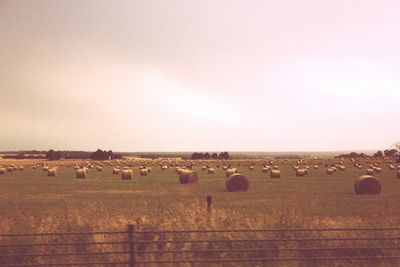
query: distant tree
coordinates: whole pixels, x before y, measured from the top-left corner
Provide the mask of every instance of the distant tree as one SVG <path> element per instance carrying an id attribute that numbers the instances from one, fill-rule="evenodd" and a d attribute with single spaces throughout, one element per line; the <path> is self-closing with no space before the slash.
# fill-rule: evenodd
<path id="1" fill-rule="evenodd" d="M 99 149 L 98 150 L 91 154 L 90 158 L 94 160 L 105 160 L 114 159 L 118 159 L 122 158 L 122 156 L 117 154 L 114 154 L 111 150 L 107 151 Z"/>
<path id="2" fill-rule="evenodd" d="M 219 158 L 222 159 L 229 159 L 230 157 L 229 153 L 227 152 L 222 152 L 219 154 Z"/>
<path id="3" fill-rule="evenodd" d="M 386 149 L 388 150 L 384 150 L 384 153 L 385 157 L 392 157 L 396 155 L 397 154 L 397 150 L 395 149 Z"/>
<path id="4" fill-rule="evenodd" d="M 383 155 L 382 151 L 377 151 L 373 156 L 373 157 L 378 158 L 383 157 Z"/>
<path id="5" fill-rule="evenodd" d="M 46 153 L 46 158 L 49 160 L 60 160 L 62 156 L 62 153 L 59 151 L 57 151 L 57 152 L 52 149 L 50 150 Z"/>
<path id="6" fill-rule="evenodd" d="M 214 159 L 218 159 L 218 154 L 214 152 L 213 154 L 212 152 L 211 158 Z"/>

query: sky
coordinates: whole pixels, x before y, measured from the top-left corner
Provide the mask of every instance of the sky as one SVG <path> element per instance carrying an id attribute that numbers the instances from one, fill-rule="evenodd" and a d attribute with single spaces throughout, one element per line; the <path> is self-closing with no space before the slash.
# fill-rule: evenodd
<path id="1" fill-rule="evenodd" d="M 385 149 L 400 140 L 400 1 L 343 0 L 331 1 L 310 0 L 220 1 L 211 0 L 125 1 L 71 1 L 67 0 L 13 1 L 1 0 L 0 6 L 0 150 L 50 149 L 63 150 L 94 150 L 98 148 L 116 151 L 315 151 Z"/>

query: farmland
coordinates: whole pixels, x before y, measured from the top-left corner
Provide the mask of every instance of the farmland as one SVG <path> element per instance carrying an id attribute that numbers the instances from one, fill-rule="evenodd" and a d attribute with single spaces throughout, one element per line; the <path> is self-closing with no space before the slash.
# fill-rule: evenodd
<path id="1" fill-rule="evenodd" d="M 396 171 L 388 169 L 388 163 L 381 163 L 382 173 L 375 174 L 382 184 L 382 193 L 378 195 L 356 195 L 353 188 L 355 179 L 366 172 L 367 163 L 363 163 L 363 169 L 355 168 L 349 160 L 345 161 L 346 171 L 337 170 L 333 176 L 327 175 L 325 164 L 333 164 L 335 159 L 322 159 L 310 163 L 321 164 L 318 169 L 310 168 L 309 174 L 303 177 L 297 177 L 292 167 L 297 161 L 291 160 L 276 162 L 281 172 L 281 179 L 270 179 L 270 173 L 261 172 L 264 161 L 258 160 L 253 171 L 248 169 L 252 160 L 240 161 L 223 161 L 195 162 L 193 170 L 197 172 L 199 179 L 197 184 L 181 184 L 173 166 L 166 170 L 161 170 L 159 162 L 136 162 L 128 168 L 133 170 L 133 180 L 121 180 L 121 176 L 112 174 L 113 166 L 105 165 L 102 171 L 90 169 L 87 179 L 76 179 L 74 168 L 59 165 L 56 177 L 50 177 L 40 168 L 32 169 L 33 162 L 24 162 L 26 168 L 22 171 L 8 172 L 0 177 L 1 232 L 29 232 L 113 229 L 119 229 L 129 223 L 135 223 L 144 229 L 177 229 L 236 228 L 273 227 L 277 228 L 312 227 L 397 226 L 400 219 L 400 180 L 396 179 Z M 226 163 L 238 168 L 239 172 L 248 178 L 250 185 L 248 192 L 227 192 L 225 185 L 226 176 L 222 167 Z M 141 163 L 153 169 L 147 176 L 140 176 L 139 169 Z M 206 209 L 206 195 L 212 196 L 212 208 L 209 214 Z M 215 169 L 215 173 L 211 174 L 201 168 L 206 164 Z M 1 162 L 0 165 L 7 166 L 8 162 Z"/>

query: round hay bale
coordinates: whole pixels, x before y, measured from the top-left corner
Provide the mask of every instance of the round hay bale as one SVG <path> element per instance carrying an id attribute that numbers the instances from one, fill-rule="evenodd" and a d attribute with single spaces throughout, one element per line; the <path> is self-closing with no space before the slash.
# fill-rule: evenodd
<path id="1" fill-rule="evenodd" d="M 19 171 L 23 171 L 24 170 L 24 166 L 19 166 L 18 169 Z"/>
<path id="2" fill-rule="evenodd" d="M 4 167 L 0 167 L 0 174 L 5 174 L 6 173 L 6 169 Z"/>
<path id="3" fill-rule="evenodd" d="M 131 170 L 122 170 L 121 173 L 121 179 L 124 180 L 132 180 L 133 176 L 133 171 Z"/>
<path id="4" fill-rule="evenodd" d="M 318 165 L 314 165 L 313 167 L 314 169 L 318 169 L 320 167 Z"/>
<path id="5" fill-rule="evenodd" d="M 57 168 L 50 168 L 49 170 L 48 168 L 47 175 L 47 176 L 52 177 L 58 176 L 57 175 Z"/>
<path id="6" fill-rule="evenodd" d="M 263 174 L 264 173 L 268 173 L 269 169 L 270 168 L 264 167 L 262 169 Z"/>
<path id="7" fill-rule="evenodd" d="M 281 176 L 280 170 L 277 170 L 275 169 L 271 171 L 270 177 L 273 178 L 280 178 Z"/>
<path id="8" fill-rule="evenodd" d="M 45 172 L 47 172 L 49 168 L 48 166 L 45 166 L 41 169 Z"/>
<path id="9" fill-rule="evenodd" d="M 249 170 L 253 171 L 255 167 L 253 166 L 249 166 Z"/>
<path id="10" fill-rule="evenodd" d="M 334 170 L 332 168 L 328 168 L 326 172 L 327 175 L 333 175 L 334 174 Z"/>
<path id="11" fill-rule="evenodd" d="M 148 170 L 144 168 L 140 169 L 140 175 L 143 176 L 147 176 L 148 174 Z"/>
<path id="12" fill-rule="evenodd" d="M 178 167 L 176 169 L 176 173 L 179 175 L 186 169 Z"/>
<path id="13" fill-rule="evenodd" d="M 338 168 L 340 169 L 338 170 L 345 171 L 346 169 L 347 168 L 343 165 L 340 165 Z"/>
<path id="14" fill-rule="evenodd" d="M 226 176 L 227 178 L 231 176 L 232 174 L 237 173 L 237 169 L 235 168 L 230 168 L 232 169 L 227 169 L 226 172 Z"/>
<path id="15" fill-rule="evenodd" d="M 7 172 L 11 172 L 15 169 L 13 167 L 7 167 Z"/>
<path id="16" fill-rule="evenodd" d="M 374 174 L 374 170 L 370 168 L 368 168 L 366 172 L 367 175 L 373 175 Z"/>
<path id="17" fill-rule="evenodd" d="M 33 166 L 32 169 L 35 170 L 37 169 L 37 166 Z"/>
<path id="18" fill-rule="evenodd" d="M 395 170 L 395 166 L 391 164 L 390 166 L 389 164 L 389 169 L 391 170 Z"/>
<path id="19" fill-rule="evenodd" d="M 98 167 L 97 165 L 96 170 L 99 172 L 103 170 L 103 167 L 99 166 Z"/>
<path id="20" fill-rule="evenodd" d="M 247 178 L 243 175 L 238 173 L 235 173 L 230 176 L 227 179 L 225 184 L 228 191 L 231 192 L 243 191 L 247 191 L 249 187 L 249 183 Z"/>
<path id="21" fill-rule="evenodd" d="M 198 181 L 198 177 L 196 172 L 187 170 L 183 170 L 180 175 L 179 178 L 181 184 L 186 184 L 197 183 Z"/>
<path id="22" fill-rule="evenodd" d="M 168 166 L 167 165 L 163 165 L 162 167 L 161 165 L 161 170 L 167 170 L 168 168 Z"/>
<path id="23" fill-rule="evenodd" d="M 113 174 L 117 174 L 116 175 L 120 174 L 120 169 L 118 168 L 113 168 Z"/>
<path id="24" fill-rule="evenodd" d="M 151 167 L 147 167 L 147 172 L 150 173 L 151 173 L 152 169 Z"/>
<path id="25" fill-rule="evenodd" d="M 373 169 L 375 173 L 382 173 L 382 168 L 378 167 L 376 167 Z"/>
<path id="26" fill-rule="evenodd" d="M 297 169 L 296 174 L 296 176 L 300 177 L 304 177 L 306 174 L 306 170 L 304 169 Z"/>
<path id="27" fill-rule="evenodd" d="M 207 166 L 202 166 L 202 169 L 203 171 L 207 169 Z"/>
<path id="28" fill-rule="evenodd" d="M 221 168 L 226 171 L 228 168 L 229 167 L 225 165 Z"/>
<path id="29" fill-rule="evenodd" d="M 79 179 L 86 179 L 88 175 L 88 172 L 86 168 L 79 168 L 81 169 L 77 169 L 76 172 L 76 178 Z"/>
<path id="30" fill-rule="evenodd" d="M 208 168 L 208 172 L 209 174 L 213 174 L 215 171 L 215 169 L 213 168 Z"/>
<path id="31" fill-rule="evenodd" d="M 354 189 L 357 194 L 380 194 L 381 190 L 381 185 L 378 179 L 370 175 L 364 175 L 359 177 L 355 180 Z"/>

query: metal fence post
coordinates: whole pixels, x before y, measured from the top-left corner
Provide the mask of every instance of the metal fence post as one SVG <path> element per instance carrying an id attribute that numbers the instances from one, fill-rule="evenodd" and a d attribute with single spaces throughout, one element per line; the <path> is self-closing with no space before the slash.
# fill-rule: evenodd
<path id="1" fill-rule="evenodd" d="M 135 267 L 136 263 L 136 259 L 135 242 L 135 235 L 134 237 L 135 230 L 135 226 L 131 224 L 129 224 L 128 227 L 128 237 L 129 255 L 129 267 Z"/>

